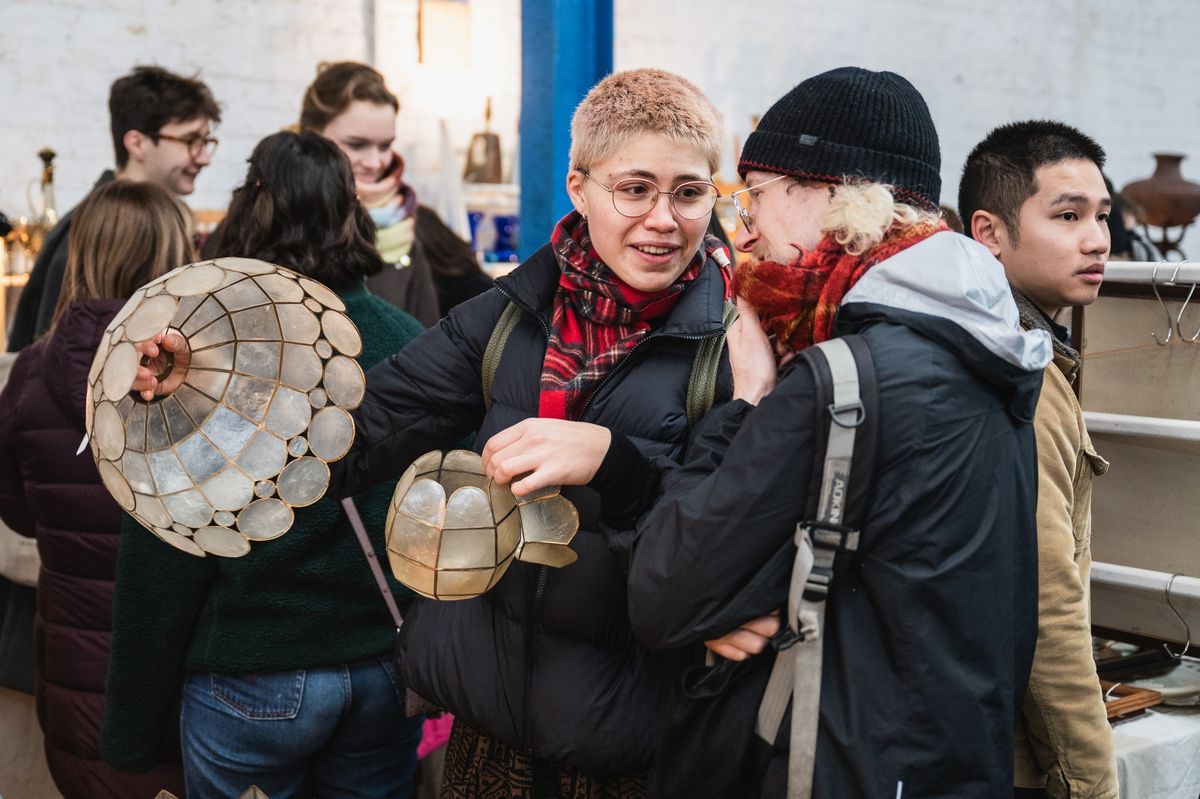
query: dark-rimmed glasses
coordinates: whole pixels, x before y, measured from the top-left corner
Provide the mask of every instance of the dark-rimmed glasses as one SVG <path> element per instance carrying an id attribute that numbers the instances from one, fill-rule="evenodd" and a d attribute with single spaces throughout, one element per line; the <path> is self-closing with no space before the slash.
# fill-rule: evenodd
<path id="1" fill-rule="evenodd" d="M 159 132 L 146 134 L 157 143 L 161 139 L 184 144 L 190 157 L 194 159 L 198 158 L 205 152 L 210 158 L 214 155 L 219 143 L 218 139 L 211 136 L 198 134 L 187 137 L 179 137 Z"/>
<path id="2" fill-rule="evenodd" d="M 701 219 L 712 211 L 720 192 L 713 183 L 705 181 L 692 181 L 681 184 L 672 191 L 663 191 L 654 182 L 644 178 L 629 178 L 620 180 L 610 187 L 591 176 L 587 170 L 580 170 L 584 177 L 591 180 L 611 195 L 614 209 L 620 214 L 628 218 L 639 218 L 649 213 L 655 206 L 661 194 L 667 196 L 673 212 L 683 219 L 692 220 Z"/>
<path id="3" fill-rule="evenodd" d="M 777 175 L 777 176 L 752 186 L 733 192 L 730 196 L 737 213 L 749 233 L 753 233 L 753 227 L 754 219 L 753 215 L 749 209 L 743 206 L 739 200 L 739 196 L 751 192 L 756 191 L 769 184 L 791 176 L 787 175 Z"/>

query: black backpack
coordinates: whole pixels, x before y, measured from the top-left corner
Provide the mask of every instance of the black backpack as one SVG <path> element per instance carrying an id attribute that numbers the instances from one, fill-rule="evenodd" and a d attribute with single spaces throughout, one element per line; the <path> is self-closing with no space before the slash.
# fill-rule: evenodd
<path id="1" fill-rule="evenodd" d="M 706 653 L 706 662 L 685 668 L 672 683 L 661 714 L 654 761 L 650 774 L 650 795 L 659 799 L 702 799 L 706 797 L 758 797 L 772 756 L 789 756 L 789 797 L 810 797 L 819 705 L 821 641 L 819 634 L 835 556 L 854 557 L 861 523 L 868 503 L 878 419 L 878 396 L 872 357 L 860 336 L 847 336 L 803 350 L 792 368 L 810 368 L 815 378 L 817 415 L 814 442 L 814 462 L 806 521 L 798 522 L 796 536 L 782 546 L 796 554 L 791 559 L 782 551 L 766 568 L 791 573 L 791 594 L 784 618 L 789 619 L 764 653 L 737 663 Z M 784 714 L 800 684 L 800 724 L 794 730 Z M 760 575 L 775 582 L 781 574 Z"/>

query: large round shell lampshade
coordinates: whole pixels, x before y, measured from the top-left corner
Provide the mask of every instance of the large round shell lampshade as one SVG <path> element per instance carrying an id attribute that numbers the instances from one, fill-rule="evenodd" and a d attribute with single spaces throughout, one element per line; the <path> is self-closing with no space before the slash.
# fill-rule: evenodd
<path id="1" fill-rule="evenodd" d="M 121 507 L 162 540 L 190 554 L 235 557 L 246 554 L 254 543 L 277 538 L 291 529 L 295 508 L 311 505 L 329 488 L 329 463 L 344 456 L 354 440 L 354 423 L 349 412 L 362 401 L 366 381 L 355 358 L 362 350 L 361 338 L 338 296 L 322 284 L 278 266 L 251 259 L 224 258 L 182 266 L 139 289 L 109 324 L 88 376 L 87 431 L 101 479 Z M 130 391 L 143 358 L 136 345 L 170 328 L 186 338 L 186 354 L 154 364 L 162 381 L 183 380 L 170 393 L 146 403 Z"/>

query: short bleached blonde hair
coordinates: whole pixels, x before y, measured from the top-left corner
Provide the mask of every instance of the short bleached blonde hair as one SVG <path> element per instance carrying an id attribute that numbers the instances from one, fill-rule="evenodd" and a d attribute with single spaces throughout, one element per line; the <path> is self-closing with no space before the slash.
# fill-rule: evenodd
<path id="1" fill-rule="evenodd" d="M 938 213 L 898 201 L 891 186 L 875 183 L 849 182 L 833 185 L 831 203 L 821 232 L 831 235 L 850 255 L 859 256 L 877 246 L 890 230 L 907 228 L 919 224 L 937 224 L 941 221 Z"/>
<path id="2" fill-rule="evenodd" d="M 570 168 L 583 170 L 608 157 L 630 139 L 644 133 L 658 133 L 682 144 L 696 146 L 704 153 L 711 172 L 715 173 L 720 164 L 724 138 L 723 124 L 720 115 L 709 99 L 691 82 L 677 75 L 658 69 L 643 68 L 615 73 L 606 77 L 593 87 L 574 112 L 571 129 Z"/>

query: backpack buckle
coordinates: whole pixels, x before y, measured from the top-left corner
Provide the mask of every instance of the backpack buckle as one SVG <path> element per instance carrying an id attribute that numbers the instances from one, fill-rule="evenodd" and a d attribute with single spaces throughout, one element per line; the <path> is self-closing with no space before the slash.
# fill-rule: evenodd
<path id="1" fill-rule="evenodd" d="M 856 528 L 814 520 L 797 523 L 797 541 L 803 531 L 807 534 L 815 549 L 821 549 L 839 551 L 857 551 L 861 532 Z"/>
<path id="2" fill-rule="evenodd" d="M 865 421 L 866 415 L 865 407 L 859 398 L 853 401 L 842 405 L 828 404 L 827 409 L 833 423 L 843 428 L 857 428 Z"/>

